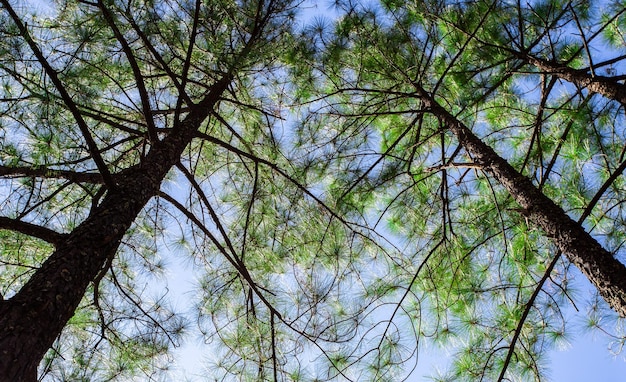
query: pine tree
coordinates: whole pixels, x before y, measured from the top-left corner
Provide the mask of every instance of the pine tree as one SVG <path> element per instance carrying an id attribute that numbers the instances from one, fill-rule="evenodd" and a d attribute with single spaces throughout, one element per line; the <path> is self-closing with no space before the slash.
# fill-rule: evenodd
<path id="1" fill-rule="evenodd" d="M 298 26 L 309 4 L 277 0 L 239 1 L 61 1 L 38 9 L 0 0 L 0 105 L 0 245 L 0 381 L 170 379 L 171 350 L 200 333 L 214 359 L 205 378 L 251 380 L 400 380 L 410 374 L 426 341 L 454 353 L 450 369 L 434 377 L 439 380 L 541 380 L 545 374 L 547 350 L 570 337 L 572 308 L 586 309 L 587 326 L 609 334 L 618 347 L 623 344 L 626 309 L 626 270 L 623 265 L 625 156 L 623 54 L 626 5 L 616 0 L 599 6 L 587 1 L 382 1 L 378 4 L 338 0 L 329 16 Z M 198 283 L 184 301 L 172 301 L 166 274 L 186 263 Z M 595 293 L 590 300 L 583 295 L 580 279 L 589 279 Z"/>
<path id="2" fill-rule="evenodd" d="M 163 228 L 163 208 L 153 199 L 160 195 L 177 208 L 180 203 L 160 187 L 176 165 L 184 175 L 197 172 L 202 158 L 225 158 L 214 147 L 228 147 L 227 140 L 241 138 L 228 121 L 233 115 L 251 112 L 248 118 L 259 121 L 265 110 L 256 110 L 253 85 L 258 72 L 270 72 L 291 14 L 289 3 L 280 1 L 238 2 L 119 2 L 99 1 L 61 2 L 32 21 L 8 1 L 2 1 L 2 80 L 3 84 L 2 147 L 2 169 L 4 194 L 3 207 L 3 291 L 6 299 L 0 303 L 0 380 L 36 380 L 37 367 L 47 352 L 50 360 L 65 357 L 67 343 L 72 347 L 70 366 L 58 377 L 64 379 L 104 379 L 140 372 L 156 357 L 163 354 L 183 328 L 180 320 L 164 306 L 148 312 L 133 285 L 138 265 L 144 260 L 148 268 L 159 267 L 154 252 L 154 235 Z M 81 341 L 95 350 L 100 346 L 114 349 L 108 360 L 81 347 Z M 246 275 L 240 258 L 231 258 L 234 267 Z M 137 306 L 129 309 L 116 304 L 120 297 Z M 144 318 L 134 323 L 132 316 L 142 311 Z M 48 360 L 44 368 L 50 369 L 54 362 Z M 87 370 L 104 364 L 104 370 Z M 214 148 L 204 147 L 212 139 Z M 74 338 L 64 343 L 63 336 Z M 86 292 L 92 297 L 83 301 Z"/>
<path id="3" fill-rule="evenodd" d="M 362 211 L 362 200 L 375 197 L 367 220 L 388 223 L 388 228 L 404 239 L 404 263 L 391 267 L 384 283 L 403 285 L 391 323 L 403 310 L 420 337 L 432 337 L 459 351 L 450 373 L 441 376 L 442 380 L 484 380 L 539 379 L 543 374 L 545 346 L 564 338 L 568 328 L 563 311 L 576 299 L 568 283 L 572 276 L 571 264 L 577 267 L 614 311 L 607 317 L 626 316 L 626 269 L 619 256 L 624 239 L 622 211 L 624 158 L 623 125 L 624 87 L 620 73 L 623 57 L 618 50 L 605 50 L 606 44 L 621 45 L 624 7 L 619 1 L 597 10 L 590 2 L 542 1 L 528 3 L 481 0 L 465 2 L 420 1 L 410 2 L 383 1 L 381 7 L 369 7 L 359 2 L 339 2 L 341 16 L 333 31 L 323 27 L 303 38 L 317 57 L 297 67 L 315 79 L 300 84 L 320 84 L 303 91 L 304 100 L 315 100 L 319 123 L 307 125 L 307 137 L 320 133 L 333 123 L 336 134 L 327 139 L 354 150 L 323 158 L 339 167 L 332 189 L 336 204 Z M 600 325 L 597 300 L 589 312 L 589 326 Z M 378 367 L 374 378 L 382 376 L 393 362 L 389 360 Z M 372 137 L 381 141 L 379 149 L 366 143 Z"/>

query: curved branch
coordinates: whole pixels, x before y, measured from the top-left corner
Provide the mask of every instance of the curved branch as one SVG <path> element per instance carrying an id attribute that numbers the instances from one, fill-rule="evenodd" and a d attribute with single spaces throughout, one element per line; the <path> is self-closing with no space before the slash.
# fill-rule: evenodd
<path id="1" fill-rule="evenodd" d="M 217 138 L 202 132 L 196 131 L 195 134 L 196 137 L 218 145 L 227 150 L 241 156 L 249 159 L 256 163 L 259 163 L 265 165 L 289 181 L 301 191 L 311 198 L 332 216 L 346 226 L 350 227 L 356 224 L 347 221 L 303 185 L 287 173 L 274 163 L 247 152 Z"/>
<path id="2" fill-rule="evenodd" d="M 261 290 L 266 290 L 255 282 L 244 263 L 234 254 L 229 253 L 229 250 L 217 240 L 217 239 L 210 231 L 200 220 L 197 216 L 191 212 L 183 205 L 167 193 L 161 191 L 157 194 L 176 208 L 207 236 L 210 240 L 217 248 L 218 250 L 234 268 L 266 306 L 270 311 L 273 314 L 281 320 L 283 320 L 282 316 L 278 310 L 271 304 L 263 294 Z"/>
<path id="3" fill-rule="evenodd" d="M 218 138 L 202 132 L 196 131 L 194 137 L 206 140 L 208 142 L 213 143 L 233 153 L 246 158 L 256 163 L 265 165 L 272 170 L 291 183 L 304 194 L 316 203 L 334 219 L 338 221 L 347 228 L 356 234 L 368 240 L 372 240 L 366 234 L 358 229 L 373 233 L 393 247 L 396 246 L 375 230 L 365 225 L 347 220 L 327 204 L 304 185 L 276 164 L 270 161 L 257 156 L 253 153 L 250 153 L 234 146 Z M 382 247 L 373 240 L 372 243 L 382 249 Z"/>

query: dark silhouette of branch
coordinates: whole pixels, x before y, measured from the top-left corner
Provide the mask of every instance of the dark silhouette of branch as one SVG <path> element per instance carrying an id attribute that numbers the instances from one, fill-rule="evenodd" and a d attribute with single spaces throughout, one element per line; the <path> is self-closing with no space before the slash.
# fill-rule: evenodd
<path id="1" fill-rule="evenodd" d="M 0 177 L 7 178 L 33 177 L 53 179 L 66 179 L 76 183 L 80 183 L 103 184 L 104 181 L 102 175 L 99 173 L 77 172 L 68 170 L 57 170 L 40 167 L 28 167 L 22 166 L 18 167 L 4 166 L 0 165 Z"/>
<path id="2" fill-rule="evenodd" d="M 132 50 L 126 39 L 117 26 L 113 15 L 101 0 L 98 0 L 98 7 L 102 12 L 104 18 L 120 44 L 132 70 L 140 97 L 142 109 L 147 126 L 148 135 L 151 141 L 155 141 L 158 140 L 157 131 L 151 111 L 150 101 L 143 76 Z"/>
<path id="3" fill-rule="evenodd" d="M 40 239 L 56 246 L 68 235 L 60 233 L 45 227 L 23 221 L 22 220 L 5 217 L 0 217 L 0 229 L 9 230 L 21 233 Z"/>
<path id="4" fill-rule="evenodd" d="M 182 213 L 197 227 L 203 232 L 218 249 L 219 251 L 235 269 L 255 293 L 272 313 L 282 320 L 282 315 L 266 298 L 261 291 L 262 288 L 254 281 L 252 276 L 245 265 L 242 260 L 237 257 L 235 253 L 228 253 L 233 246 L 229 246 L 230 249 L 225 248 L 202 222 L 202 221 L 191 212 L 183 205 L 175 199 L 166 193 L 160 192 L 158 197 L 161 197 L 175 207 Z M 226 239 L 226 240 L 229 244 L 230 240 Z"/>
<path id="5" fill-rule="evenodd" d="M 129 23 L 153 56 L 161 66 L 161 67 L 167 74 L 178 91 L 179 95 L 175 112 L 178 113 L 174 121 L 178 121 L 183 99 L 189 108 L 194 103 L 184 89 L 187 81 L 187 76 L 190 64 L 186 59 L 181 78 L 182 83 L 178 81 L 178 77 L 157 50 L 141 28 L 134 20 L 132 14 L 128 14 Z M 197 1 L 194 16 L 194 22 L 192 28 L 192 33 L 190 37 L 190 44 L 188 50 L 187 56 L 190 57 L 192 52 L 197 34 L 198 15 L 200 3 L 201 2 Z"/>

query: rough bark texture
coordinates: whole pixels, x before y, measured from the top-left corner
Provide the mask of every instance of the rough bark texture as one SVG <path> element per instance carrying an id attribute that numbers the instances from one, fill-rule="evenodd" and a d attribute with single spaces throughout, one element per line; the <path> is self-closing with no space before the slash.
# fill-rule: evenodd
<path id="1" fill-rule="evenodd" d="M 519 57 L 546 73 L 552 74 L 562 79 L 599 94 L 607 98 L 617 101 L 626 107 L 626 85 L 616 82 L 613 78 L 597 75 L 593 76 L 585 71 L 576 70 L 564 65 L 545 60 L 540 59 L 527 55 L 520 55 Z"/>
<path id="2" fill-rule="evenodd" d="M 626 317 L 626 266 L 620 262 L 597 242 L 583 227 L 568 216 L 562 209 L 535 187 L 531 181 L 516 170 L 455 117 L 437 103 L 429 94 L 421 89 L 419 96 L 432 113 L 443 120 L 447 126 L 478 165 L 504 186 L 524 211 L 527 218 L 541 228 L 553 242 L 584 275 L 588 278 L 608 304 L 622 317 Z"/>
<path id="3" fill-rule="evenodd" d="M 84 222 L 57 244 L 57 249 L 14 297 L 0 303 L 0 381 L 35 381 L 39 362 L 51 346 L 78 306 L 90 282 L 94 280 L 109 258 L 114 255 L 123 236 L 147 202 L 158 193 L 162 181 L 171 167 L 177 163 L 184 149 L 193 138 L 195 132 L 211 111 L 215 104 L 230 82 L 230 78 L 224 78 L 213 86 L 212 90 L 188 115 L 177 130 L 162 141 L 157 143 L 140 164 L 121 173 L 114 189 L 108 191 L 102 202 Z"/>

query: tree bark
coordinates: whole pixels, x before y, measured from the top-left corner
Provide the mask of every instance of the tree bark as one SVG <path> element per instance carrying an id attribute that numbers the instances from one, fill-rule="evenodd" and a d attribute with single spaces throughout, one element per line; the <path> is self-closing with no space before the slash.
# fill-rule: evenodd
<path id="1" fill-rule="evenodd" d="M 102 202 L 83 223 L 57 243 L 56 249 L 15 296 L 5 301 L 0 301 L 0 381 L 36 381 L 38 364 L 74 313 L 90 282 L 95 279 L 110 257 L 115 255 L 122 238 L 146 203 L 159 192 L 160 185 L 170 168 L 178 162 L 183 151 L 193 138 L 196 131 L 209 114 L 231 81 L 228 75 L 216 83 L 202 101 L 193 108 L 177 129 L 161 141 L 156 143 L 140 164 L 123 171 L 116 178 L 115 188 L 109 190 Z"/>
<path id="2" fill-rule="evenodd" d="M 488 145 L 472 133 L 470 129 L 436 102 L 433 97 L 422 89 L 418 89 L 418 95 L 425 105 L 436 116 L 441 119 L 479 166 L 487 173 L 494 177 L 511 195 L 522 208 L 526 217 L 544 231 L 546 235 L 591 282 L 611 308 L 621 316 L 626 318 L 626 266 L 605 249 L 579 224 L 568 216 L 563 209 L 546 196 L 526 177 L 513 168 L 505 159 L 500 156 Z"/>
<path id="3" fill-rule="evenodd" d="M 600 94 L 605 97 L 616 101 L 626 107 L 626 85 L 619 83 L 611 77 L 607 77 L 598 75 L 593 76 L 586 71 L 576 70 L 565 65 L 537 58 L 528 54 L 516 53 L 519 58 L 529 63 L 545 73 L 553 75 L 581 87 L 587 88 L 589 91 Z"/>

